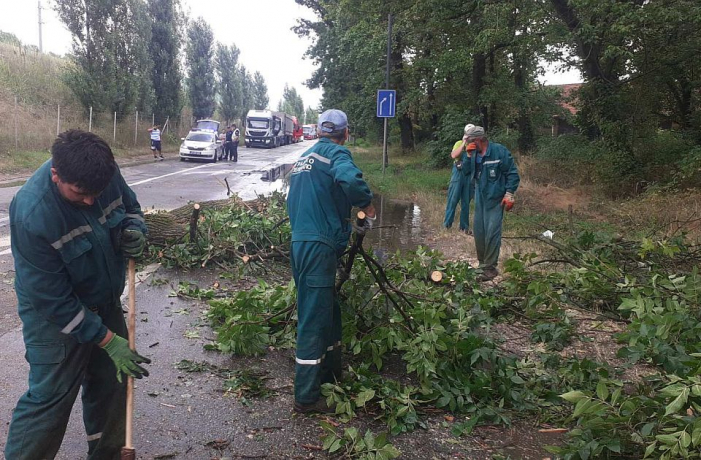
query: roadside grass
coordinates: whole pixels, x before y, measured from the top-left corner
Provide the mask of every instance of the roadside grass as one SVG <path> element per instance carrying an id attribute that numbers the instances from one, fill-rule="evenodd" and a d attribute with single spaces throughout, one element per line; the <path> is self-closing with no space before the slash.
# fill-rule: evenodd
<path id="1" fill-rule="evenodd" d="M 5 179 L 10 180 L 24 176 L 30 175 L 51 157 L 49 150 L 31 150 L 8 154 L 0 154 L 0 180 Z M 122 164 L 140 160 L 141 159 L 146 160 L 150 159 L 152 155 L 149 148 L 139 147 L 127 149 L 112 148 L 113 152 L 118 163 Z M 172 154 L 177 153 L 178 145 L 165 145 L 163 148 L 163 154 Z M 4 184 L 4 186 L 14 186 L 18 185 L 18 181 L 11 181 L 13 182 Z"/>

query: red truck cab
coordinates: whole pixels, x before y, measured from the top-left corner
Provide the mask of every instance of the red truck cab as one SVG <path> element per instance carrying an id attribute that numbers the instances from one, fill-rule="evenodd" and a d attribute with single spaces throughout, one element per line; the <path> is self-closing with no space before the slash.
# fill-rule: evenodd
<path id="1" fill-rule="evenodd" d="M 294 126 L 292 140 L 293 143 L 302 142 L 304 138 L 303 135 L 303 129 L 301 125 L 299 123 L 297 118 L 293 116 L 291 116 Z"/>

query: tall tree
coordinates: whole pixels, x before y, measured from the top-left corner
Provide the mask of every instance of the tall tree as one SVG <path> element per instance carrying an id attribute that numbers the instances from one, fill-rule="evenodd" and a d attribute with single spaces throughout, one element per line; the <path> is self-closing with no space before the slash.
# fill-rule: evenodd
<path id="1" fill-rule="evenodd" d="M 262 110 L 267 108 L 269 103 L 269 99 L 267 87 L 266 83 L 264 78 L 260 72 L 256 71 L 253 78 L 253 108 L 258 110 Z"/>
<path id="2" fill-rule="evenodd" d="M 214 39 L 211 26 L 201 17 L 191 23 L 188 29 L 188 39 L 186 48 L 187 62 L 189 67 L 188 84 L 189 97 L 195 118 L 209 118 L 215 110 L 215 80 L 214 75 L 213 52 Z"/>
<path id="3" fill-rule="evenodd" d="M 148 110 L 153 97 L 151 78 L 151 62 L 148 51 L 148 44 L 151 40 L 151 28 L 146 7 L 142 0 L 95 0 L 85 1 L 74 0 L 56 2 L 55 7 L 59 17 L 73 36 L 72 57 L 75 64 L 67 73 L 67 82 L 85 108 L 92 107 L 96 110 L 115 111 L 120 118 L 136 109 Z"/>
<path id="4" fill-rule="evenodd" d="M 241 75 L 238 69 L 238 59 L 240 52 L 236 45 L 226 46 L 218 43 L 216 56 L 217 84 L 219 99 L 219 113 L 224 117 L 227 124 L 239 117 L 242 111 L 242 104 L 243 100 Z"/>
<path id="5" fill-rule="evenodd" d="M 294 87 L 289 87 L 286 83 L 283 92 L 283 97 L 279 109 L 284 112 L 297 117 L 299 121 L 303 118 L 305 109 L 303 100 Z"/>
<path id="6" fill-rule="evenodd" d="M 302 121 L 306 124 L 315 124 L 317 123 L 319 114 L 318 111 L 309 106 L 305 111 L 304 120 Z"/>
<path id="7" fill-rule="evenodd" d="M 179 0 L 149 0 L 149 11 L 151 20 L 152 38 L 149 44 L 150 55 L 153 66 L 151 77 L 155 96 L 154 111 L 156 122 L 162 124 L 168 118 L 179 118 L 183 104 L 182 95 L 182 72 L 180 66 L 180 50 L 182 39 L 182 27 L 184 19 L 180 9 Z"/>
<path id="8" fill-rule="evenodd" d="M 238 70 L 242 88 L 242 101 L 241 120 L 245 119 L 249 110 L 253 109 L 254 99 L 254 83 L 253 79 L 245 66 L 241 65 Z"/>

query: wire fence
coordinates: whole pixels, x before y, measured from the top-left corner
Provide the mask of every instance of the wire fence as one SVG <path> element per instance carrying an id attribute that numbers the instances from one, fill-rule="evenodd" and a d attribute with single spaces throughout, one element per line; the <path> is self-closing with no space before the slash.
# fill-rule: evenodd
<path id="1" fill-rule="evenodd" d="M 108 142 L 112 148 L 123 149 L 148 148 L 150 144 L 150 136 L 147 130 L 153 126 L 156 119 L 162 119 L 155 114 L 136 111 L 121 117 L 115 112 L 97 112 L 89 108 L 85 110 L 74 105 L 64 106 L 59 103 L 52 105 L 37 105 L 25 103 L 16 96 L 11 97 L 8 105 L 6 97 L 0 107 L 0 154 L 9 154 L 20 152 L 48 150 L 58 133 L 71 129 L 81 129 L 96 133 Z M 185 108 L 177 119 L 167 118 L 161 127 L 164 147 L 172 147 L 177 145 L 190 128 L 192 119 L 190 110 Z"/>

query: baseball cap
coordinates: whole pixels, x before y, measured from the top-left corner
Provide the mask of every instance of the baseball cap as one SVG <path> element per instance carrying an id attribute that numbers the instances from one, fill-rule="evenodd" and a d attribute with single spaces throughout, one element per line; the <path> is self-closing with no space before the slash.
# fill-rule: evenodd
<path id="1" fill-rule="evenodd" d="M 335 109 L 331 109 L 322 113 L 319 117 L 318 124 L 322 132 L 329 133 L 340 131 L 348 127 L 348 120 L 346 115 L 343 111 Z"/>
<path id="2" fill-rule="evenodd" d="M 472 128 L 468 129 L 465 130 L 465 135 L 466 135 L 471 138 L 476 137 L 481 137 L 485 135 L 485 131 L 483 127 L 479 126 L 473 126 Z"/>

